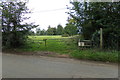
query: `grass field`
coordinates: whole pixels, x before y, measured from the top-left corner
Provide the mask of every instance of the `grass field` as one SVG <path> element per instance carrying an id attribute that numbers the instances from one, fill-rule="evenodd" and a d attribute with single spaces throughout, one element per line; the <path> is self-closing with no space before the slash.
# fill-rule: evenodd
<path id="1" fill-rule="evenodd" d="M 88 49 L 82 50 L 77 47 L 77 44 L 75 40 L 67 37 L 55 36 L 29 36 L 29 38 L 27 42 L 27 45 L 19 50 L 31 52 L 40 51 L 47 51 L 54 52 L 58 54 L 65 54 L 69 55 L 69 56 L 74 58 L 88 60 L 101 61 L 108 62 L 106 61 L 111 62 L 118 62 L 118 51 L 101 51 L 94 49 Z M 46 47 L 45 45 L 45 41 L 42 40 L 47 39 L 46 42 Z"/>
<path id="2" fill-rule="evenodd" d="M 68 38 L 59 36 L 29 36 L 28 46 L 30 46 L 24 50 L 29 51 L 50 51 L 59 53 L 63 53 L 67 50 L 69 46 L 68 47 L 65 43 L 65 41 L 68 41 Z M 45 47 L 45 43 L 44 39 L 48 39 L 46 41 L 46 45 Z"/>

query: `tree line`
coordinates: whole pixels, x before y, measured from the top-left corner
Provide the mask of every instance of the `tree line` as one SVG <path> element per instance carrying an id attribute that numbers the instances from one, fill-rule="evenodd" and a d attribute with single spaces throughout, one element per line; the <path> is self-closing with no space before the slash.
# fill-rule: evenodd
<path id="1" fill-rule="evenodd" d="M 76 35 L 78 33 L 77 30 L 77 26 L 76 28 L 73 24 L 69 23 L 68 25 L 67 23 L 65 27 L 64 27 L 60 24 L 57 25 L 57 27 L 52 27 L 49 25 L 47 30 L 43 29 L 42 31 L 40 28 L 36 28 L 36 34 L 34 31 L 30 31 L 29 34 L 32 35 L 38 35 L 36 36 L 45 35 L 61 35 L 65 37 Z"/>

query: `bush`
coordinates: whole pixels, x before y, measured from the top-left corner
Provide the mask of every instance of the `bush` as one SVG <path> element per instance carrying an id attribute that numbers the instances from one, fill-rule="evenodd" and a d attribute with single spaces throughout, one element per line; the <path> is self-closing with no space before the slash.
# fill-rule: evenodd
<path id="1" fill-rule="evenodd" d="M 62 37 L 69 37 L 69 35 L 67 34 L 62 34 Z"/>
<path id="2" fill-rule="evenodd" d="M 117 49 L 117 51 L 120 47 L 118 46 L 120 43 L 120 30 L 116 28 L 110 28 L 108 29 L 104 29 L 103 32 L 103 40 L 104 48 L 113 49 Z"/>
<path id="3" fill-rule="evenodd" d="M 25 44 L 27 37 L 28 36 L 24 34 L 26 33 L 20 32 L 12 32 L 8 33 L 2 33 L 2 46 L 6 48 L 15 48 L 23 46 Z"/>
<path id="4" fill-rule="evenodd" d="M 104 27 L 103 32 L 103 45 L 104 49 L 117 49 L 117 51 L 120 47 L 118 46 L 120 43 L 119 44 L 120 40 L 119 42 L 120 38 L 119 40 L 120 36 L 120 30 L 119 29 L 111 28 L 107 28 L 105 29 Z M 92 36 L 92 40 L 94 41 L 94 45 L 95 47 L 99 47 L 100 41 L 100 35 L 99 31 L 96 31 Z"/>

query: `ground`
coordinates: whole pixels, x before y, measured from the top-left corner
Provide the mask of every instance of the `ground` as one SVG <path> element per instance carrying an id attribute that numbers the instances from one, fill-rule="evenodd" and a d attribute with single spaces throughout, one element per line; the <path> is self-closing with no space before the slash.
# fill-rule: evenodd
<path id="1" fill-rule="evenodd" d="M 111 50 L 102 50 L 95 48 L 89 48 L 83 49 L 79 48 L 77 44 L 79 42 L 77 42 L 80 37 L 78 36 L 67 37 L 63 37 L 59 35 L 60 36 L 29 36 L 28 40 L 27 41 L 26 45 L 16 49 L 15 48 L 13 49 L 6 50 L 6 49 L 2 51 L 5 52 L 18 54 L 35 55 L 49 56 L 56 57 L 67 57 L 83 60 L 99 61 L 108 62 L 117 63 L 118 61 L 118 55 L 119 51 Z M 44 39 L 47 39 L 46 43 L 46 47 L 45 44 Z"/>
<path id="2" fill-rule="evenodd" d="M 35 56 L 20 55 L 8 54 L 4 54 L 3 52 L 3 66 L 2 64 L 3 70 L 3 78 L 117 78 L 118 76 L 118 68 L 117 64 L 109 64 L 94 62 L 85 61 L 77 60 L 66 58 L 55 58 L 51 57 Z"/>
<path id="3" fill-rule="evenodd" d="M 114 51 L 113 52 L 105 51 L 101 51 L 93 49 L 88 49 L 82 50 L 77 47 L 75 41 L 76 43 L 75 39 L 69 38 L 63 38 L 60 36 L 29 36 L 29 39 L 27 45 L 20 48 L 8 49 L 3 50 L 2 62 L 3 62 L 2 68 L 3 72 L 3 77 L 6 78 L 117 78 L 118 76 L 118 68 L 117 64 L 118 58 L 118 52 Z M 47 45 L 45 46 L 43 39 L 47 39 Z"/>

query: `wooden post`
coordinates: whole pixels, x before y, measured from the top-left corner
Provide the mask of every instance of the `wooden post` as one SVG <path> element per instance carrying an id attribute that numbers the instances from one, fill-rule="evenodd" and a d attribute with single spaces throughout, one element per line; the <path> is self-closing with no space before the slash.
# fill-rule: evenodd
<path id="1" fill-rule="evenodd" d="M 103 37 L 102 28 L 100 28 L 100 49 L 104 48 L 103 47 Z"/>
<path id="2" fill-rule="evenodd" d="M 45 48 L 46 46 L 46 39 L 45 41 Z"/>
<path id="3" fill-rule="evenodd" d="M 44 42 L 45 40 L 45 46 L 46 48 L 46 43 L 47 39 L 43 39 Z"/>

